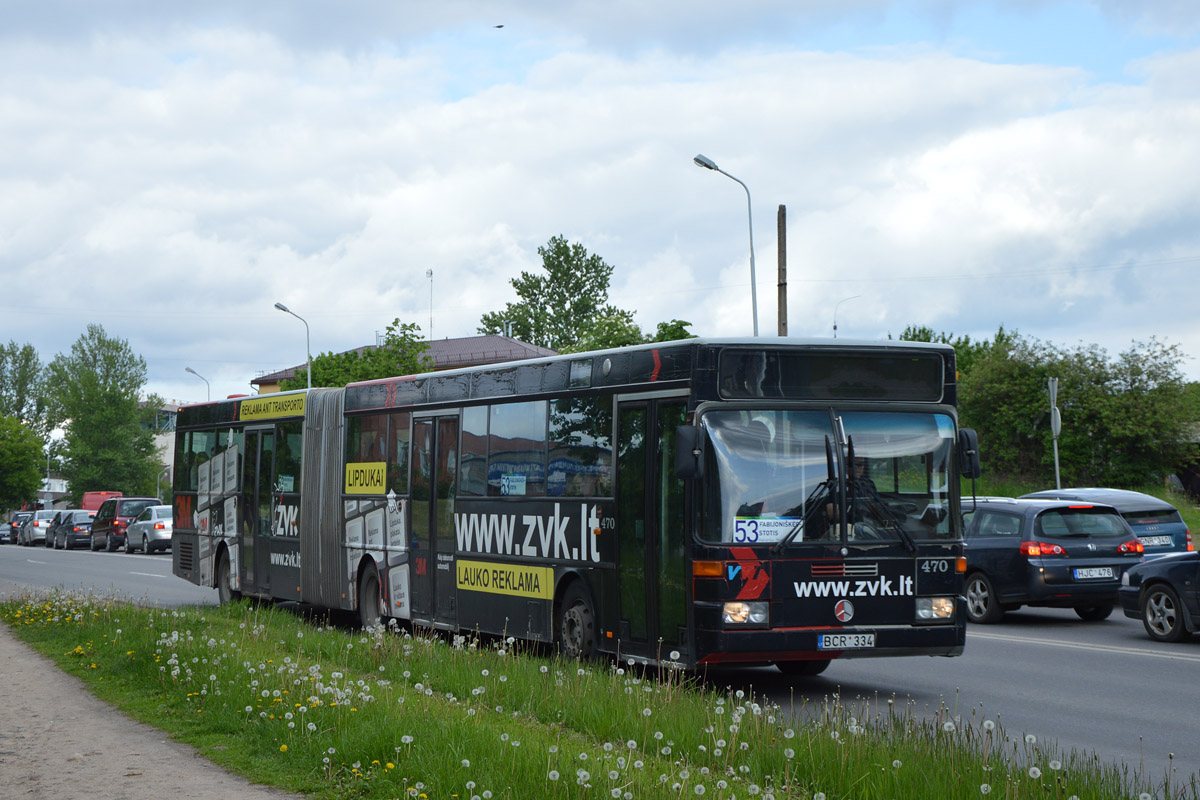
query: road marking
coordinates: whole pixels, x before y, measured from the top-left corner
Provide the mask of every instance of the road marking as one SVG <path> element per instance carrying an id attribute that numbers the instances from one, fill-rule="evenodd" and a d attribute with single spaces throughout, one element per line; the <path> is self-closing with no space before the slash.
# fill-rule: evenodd
<path id="1" fill-rule="evenodd" d="M 32 559 L 26 559 L 28 563 L 39 564 L 46 564 L 49 562 L 40 561 Z"/>
<path id="2" fill-rule="evenodd" d="M 1032 644 L 1109 653 L 1118 653 L 1137 656 L 1146 656 L 1176 660 L 1200 662 L 1200 655 L 1181 653 L 1170 653 L 1138 648 L 1078 643 L 1041 639 L 1036 637 L 1025 637 L 994 633 L 985 633 L 972 631 L 968 633 L 968 638 L 980 638 L 1026 644 Z"/>
<path id="3" fill-rule="evenodd" d="M 132 572 L 129 574 L 150 577 L 163 578 L 168 577 L 163 575 L 150 573 L 138 572 Z"/>

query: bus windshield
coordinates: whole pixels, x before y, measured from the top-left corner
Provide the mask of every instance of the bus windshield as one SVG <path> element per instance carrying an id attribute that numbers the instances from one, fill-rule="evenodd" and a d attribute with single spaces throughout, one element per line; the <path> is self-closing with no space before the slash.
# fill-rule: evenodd
<path id="1" fill-rule="evenodd" d="M 854 463 L 846 465 L 846 506 L 850 524 L 848 538 L 860 543 L 959 538 L 953 528 L 948 495 L 955 428 L 950 415 L 929 413 L 854 412 L 720 408 L 707 411 L 700 420 L 709 437 L 705 475 L 709 483 L 701 536 L 707 541 L 743 544 L 774 543 L 789 537 L 791 542 L 837 540 L 840 515 L 836 481 L 830 481 L 825 439 L 836 442 L 835 427 L 838 419 L 853 447 Z"/>

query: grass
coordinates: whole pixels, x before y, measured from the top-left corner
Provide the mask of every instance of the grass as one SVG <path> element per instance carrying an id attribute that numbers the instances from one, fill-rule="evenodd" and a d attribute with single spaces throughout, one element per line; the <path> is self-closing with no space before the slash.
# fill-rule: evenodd
<path id="1" fill-rule="evenodd" d="M 618 662 L 564 662 L 510 642 L 416 636 L 394 631 L 351 632 L 272 607 L 241 603 L 223 607 L 161 610 L 93 596 L 59 592 L 0 603 L 0 617 L 17 635 L 86 683 L 102 699 L 190 744 L 209 759 L 256 782 L 320 798 L 703 798 L 910 799 L 979 797 L 1058 798 L 1200 797 L 1200 784 L 1150 780 L 1076 751 L 1062 756 L 1032 737 L 1011 739 L 978 708 L 967 711 L 944 706 L 927 716 L 885 699 L 844 704 L 838 697 L 817 708 L 782 708 L 742 690 L 719 689 L 677 671 L 650 676 Z"/>

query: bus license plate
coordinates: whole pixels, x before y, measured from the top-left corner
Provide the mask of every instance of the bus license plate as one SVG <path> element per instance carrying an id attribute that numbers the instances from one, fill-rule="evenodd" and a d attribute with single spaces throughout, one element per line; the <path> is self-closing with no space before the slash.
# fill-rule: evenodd
<path id="1" fill-rule="evenodd" d="M 822 634 L 818 636 L 818 650 L 840 650 L 873 648 L 875 644 L 875 633 L 857 633 L 855 634 Z"/>
<path id="2" fill-rule="evenodd" d="M 1078 568 L 1074 570 L 1074 575 L 1077 580 L 1082 579 L 1113 578 L 1113 572 L 1111 567 L 1100 567 L 1098 568 Z"/>

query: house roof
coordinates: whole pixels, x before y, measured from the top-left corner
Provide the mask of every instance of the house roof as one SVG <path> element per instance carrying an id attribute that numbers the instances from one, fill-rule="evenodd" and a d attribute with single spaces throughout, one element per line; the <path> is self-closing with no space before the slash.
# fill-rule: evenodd
<path id="1" fill-rule="evenodd" d="M 510 337 L 498 335 L 482 335 L 478 336 L 440 339 L 429 342 L 428 354 L 433 360 L 433 371 L 506 362 L 555 355 L 555 350 L 525 343 Z M 298 365 L 289 368 L 264 374 L 249 382 L 253 385 L 276 384 L 295 376 L 296 371 L 306 365 Z M 369 349 L 374 349 L 376 345 L 367 345 L 344 352 L 362 352 Z"/>

